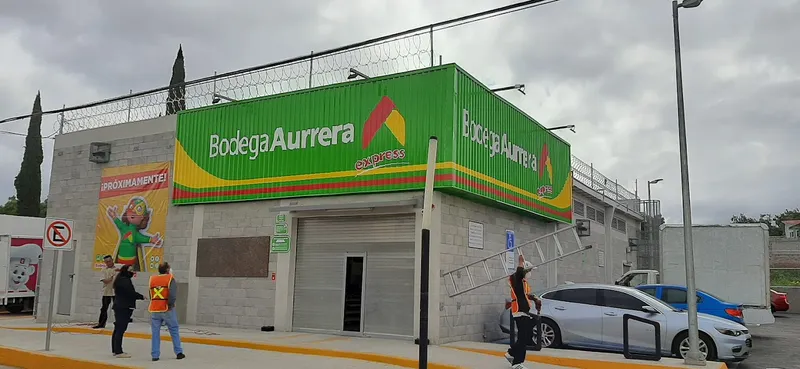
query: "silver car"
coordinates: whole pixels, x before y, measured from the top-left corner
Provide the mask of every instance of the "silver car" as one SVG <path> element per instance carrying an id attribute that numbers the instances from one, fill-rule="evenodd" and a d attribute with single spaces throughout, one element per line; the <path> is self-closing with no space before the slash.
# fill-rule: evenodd
<path id="1" fill-rule="evenodd" d="M 634 288 L 599 284 L 567 284 L 543 291 L 540 295 L 542 302 L 543 347 L 569 346 L 579 348 L 621 352 L 623 348 L 623 315 L 628 314 L 657 322 L 660 326 L 662 355 L 684 357 L 688 351 L 688 321 L 686 311 L 678 310 L 655 298 Z M 735 322 L 704 314 L 698 314 L 700 337 L 700 351 L 710 361 L 738 362 L 747 359 L 752 345 L 751 335 L 745 327 Z M 652 353 L 655 347 L 654 327 L 631 320 L 629 324 L 629 347 L 632 352 Z M 502 312 L 500 327 L 503 332 L 509 333 L 509 311 Z"/>

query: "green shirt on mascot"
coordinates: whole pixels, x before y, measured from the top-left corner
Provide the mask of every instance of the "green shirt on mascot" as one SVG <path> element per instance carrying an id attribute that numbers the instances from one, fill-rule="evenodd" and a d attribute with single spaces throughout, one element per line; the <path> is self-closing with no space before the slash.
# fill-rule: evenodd
<path id="1" fill-rule="evenodd" d="M 139 255 L 139 248 L 143 245 L 150 245 L 150 247 L 158 248 L 162 247 L 163 239 L 158 231 L 155 235 L 151 235 L 145 232 L 148 227 L 153 211 L 147 205 L 146 200 L 142 197 L 139 196 L 131 198 L 120 217 L 117 213 L 117 206 L 109 207 L 107 210 L 108 215 L 112 220 L 119 232 L 120 238 L 115 257 L 115 264 L 129 265 L 132 271 L 144 271 L 146 266 L 147 260 L 140 260 L 147 254 Z"/>

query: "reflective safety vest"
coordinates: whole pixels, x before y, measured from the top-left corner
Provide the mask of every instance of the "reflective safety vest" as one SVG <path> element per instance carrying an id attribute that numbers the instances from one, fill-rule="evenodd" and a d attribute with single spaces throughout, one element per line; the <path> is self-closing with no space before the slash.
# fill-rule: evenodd
<path id="1" fill-rule="evenodd" d="M 520 312 L 519 310 L 518 297 L 515 292 L 511 280 L 512 277 L 509 277 L 509 284 L 511 291 L 511 308 L 512 316 Z M 528 283 L 527 279 L 523 279 L 522 281 L 525 293 L 524 298 L 527 300 L 529 308 L 532 309 L 534 308 L 533 302 L 531 300 L 528 296 L 531 294 L 531 289 Z"/>
<path id="2" fill-rule="evenodd" d="M 149 312 L 153 313 L 156 312 L 165 312 L 169 310 L 168 301 L 170 292 L 169 290 L 169 286 L 173 278 L 172 274 L 151 275 L 149 282 L 149 291 L 150 297 Z"/>

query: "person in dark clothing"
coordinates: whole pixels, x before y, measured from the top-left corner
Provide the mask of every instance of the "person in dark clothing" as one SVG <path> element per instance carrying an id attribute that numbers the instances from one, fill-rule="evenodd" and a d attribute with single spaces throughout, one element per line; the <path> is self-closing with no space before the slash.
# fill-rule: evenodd
<path id="1" fill-rule="evenodd" d="M 541 301 L 532 293 L 526 277 L 529 272 L 533 269 L 533 265 L 529 262 L 525 261 L 523 256 L 520 255 L 515 273 L 509 276 L 509 280 L 511 291 L 512 304 L 511 309 L 518 332 L 517 339 L 511 346 L 506 354 L 506 358 L 511 364 L 513 369 L 527 369 L 522 363 L 525 362 L 527 346 L 533 340 L 533 317 L 531 314 L 531 308 L 534 304 L 538 314 L 541 310 Z"/>
<path id="2" fill-rule="evenodd" d="M 130 358 L 131 356 L 123 351 L 122 346 L 122 342 L 124 334 L 127 329 L 132 317 L 133 310 L 135 309 L 137 300 L 145 300 L 144 296 L 136 291 L 131 279 L 133 275 L 128 266 L 124 264 L 121 268 L 114 281 L 114 286 L 115 298 L 113 307 L 115 319 L 115 325 L 112 336 L 112 352 L 116 358 Z"/>

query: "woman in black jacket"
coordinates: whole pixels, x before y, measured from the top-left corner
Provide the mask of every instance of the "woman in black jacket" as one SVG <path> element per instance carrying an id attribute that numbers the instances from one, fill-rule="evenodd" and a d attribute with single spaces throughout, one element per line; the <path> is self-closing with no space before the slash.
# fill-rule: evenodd
<path id="1" fill-rule="evenodd" d="M 137 300 L 144 300 L 144 296 L 136 291 L 131 279 L 133 275 L 129 270 L 129 266 L 126 265 L 121 267 L 119 272 L 114 282 L 115 299 L 113 308 L 115 316 L 115 325 L 112 336 L 112 352 L 116 358 L 131 358 L 129 354 L 123 352 L 122 345 L 123 336 L 126 331 L 134 309 L 135 309 Z"/>

